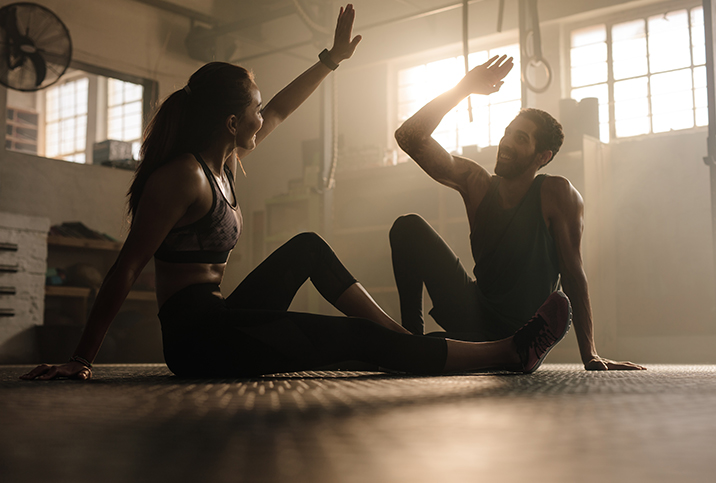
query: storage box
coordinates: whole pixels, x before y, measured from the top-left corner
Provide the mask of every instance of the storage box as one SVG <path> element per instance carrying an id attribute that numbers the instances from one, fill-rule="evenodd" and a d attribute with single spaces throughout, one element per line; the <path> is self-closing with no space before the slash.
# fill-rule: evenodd
<path id="1" fill-rule="evenodd" d="M 129 142 L 114 140 L 107 140 L 93 144 L 93 164 L 101 164 L 107 161 L 123 161 L 132 159 L 132 144 Z"/>

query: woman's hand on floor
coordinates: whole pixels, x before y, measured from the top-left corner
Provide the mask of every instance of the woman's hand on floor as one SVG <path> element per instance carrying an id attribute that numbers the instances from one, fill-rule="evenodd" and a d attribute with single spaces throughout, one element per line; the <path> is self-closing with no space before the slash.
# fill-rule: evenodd
<path id="1" fill-rule="evenodd" d="M 55 365 L 41 364 L 27 374 L 21 375 L 19 379 L 30 380 L 36 379 L 41 380 L 48 380 L 62 377 L 83 380 L 89 380 L 92 376 L 92 372 L 90 368 L 78 362 L 73 362 L 75 361 L 60 365 Z"/>
<path id="2" fill-rule="evenodd" d="M 595 357 L 585 364 L 585 369 L 588 370 L 645 370 L 646 368 L 640 365 L 628 361 L 620 362 L 614 361 L 600 357 Z"/>

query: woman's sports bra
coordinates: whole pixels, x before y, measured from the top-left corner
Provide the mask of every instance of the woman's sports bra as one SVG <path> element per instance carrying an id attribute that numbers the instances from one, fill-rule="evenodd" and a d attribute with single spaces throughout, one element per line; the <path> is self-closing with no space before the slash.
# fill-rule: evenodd
<path id="1" fill-rule="evenodd" d="M 233 175 L 228 166 L 224 167 L 230 185 L 234 200 L 234 205 L 230 204 L 221 190 L 215 177 L 202 158 L 198 153 L 193 153 L 195 157 L 202 167 L 212 189 L 213 200 L 211 209 L 200 219 L 188 225 L 173 228 L 169 233 L 153 256 L 159 260 L 167 262 L 188 263 L 200 263 L 217 264 L 226 262 L 230 252 L 236 244 L 241 233 L 242 225 L 242 218 L 234 190 Z"/>

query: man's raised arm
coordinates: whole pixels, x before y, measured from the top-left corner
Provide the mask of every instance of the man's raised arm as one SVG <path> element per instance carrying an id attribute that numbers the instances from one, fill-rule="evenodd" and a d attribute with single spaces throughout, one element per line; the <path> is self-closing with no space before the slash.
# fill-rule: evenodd
<path id="1" fill-rule="evenodd" d="M 465 194 L 465 176 L 476 165 L 463 158 L 453 157 L 430 136 L 445 115 L 470 94 L 488 95 L 499 90 L 503 83 L 503 79 L 513 67 L 512 58 L 500 57 L 495 56 L 485 63 L 471 70 L 456 86 L 437 97 L 422 108 L 404 123 L 395 133 L 395 137 L 400 147 L 429 175 L 434 179 Z"/>

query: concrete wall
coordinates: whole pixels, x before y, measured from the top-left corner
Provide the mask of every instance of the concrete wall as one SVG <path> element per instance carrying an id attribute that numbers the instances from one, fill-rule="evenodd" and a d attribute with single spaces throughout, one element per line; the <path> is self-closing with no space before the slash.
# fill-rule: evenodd
<path id="1" fill-rule="evenodd" d="M 615 314 L 607 320 L 597 318 L 597 333 L 603 355 L 618 358 L 631 358 L 646 362 L 715 362 L 716 326 L 711 246 L 708 171 L 701 160 L 705 150 L 705 129 L 625 140 L 610 145 L 615 213 L 613 227 L 616 237 L 618 270 L 612 279 L 617 295 L 612 310 L 602 304 L 595 312 Z M 391 86 L 393 66 L 428 49 L 460 54 L 460 9 L 434 16 L 360 31 L 360 26 L 374 23 L 381 18 L 380 2 L 358 3 L 358 30 L 365 37 L 355 56 L 333 74 L 338 87 L 338 129 L 343 151 L 368 146 L 394 150 Z M 39 0 L 65 20 L 73 36 L 76 59 L 90 64 L 158 80 L 160 100 L 182 84 L 200 64 L 187 56 L 182 42 L 189 28 L 189 20 L 128 0 Z M 124 197 L 131 173 L 102 167 L 85 166 L 0 151 L 0 210 L 47 217 L 54 223 L 76 220 L 116 236 L 124 235 Z M 264 200 L 287 191 L 289 180 L 302 177 L 302 142 L 320 137 L 321 94 L 319 90 L 244 162 L 248 177 L 237 180 L 238 197 L 245 215 L 248 236 L 255 212 L 264 210 Z M 601 14 L 631 8 L 649 8 L 653 1 L 581 0 L 577 1 L 541 0 L 540 9 L 543 49 L 554 71 L 554 80 L 547 93 L 528 96 L 529 103 L 556 113 L 559 99 L 569 90 L 563 83 L 564 39 L 570 25 Z M 240 63 L 253 70 L 265 102 L 308 66 L 325 45 L 317 43 L 285 53 L 253 58 Z M 518 41 L 516 1 L 507 1 L 503 33 L 496 33 L 497 0 L 487 0 L 470 5 L 471 46 L 490 47 Z M 227 268 L 224 291 L 232 289 L 253 266 L 249 237 L 243 236 Z M 552 173 L 582 173 L 584 168 L 565 153 L 549 168 Z M 279 42 L 286 30 L 283 20 L 256 30 L 260 40 Z M 552 360 L 577 360 L 574 341 L 561 344 Z M 249 43 L 240 47 L 236 59 L 249 54 Z M 456 251 L 465 260 L 471 260 L 464 244 Z M 682 2 L 663 2 L 665 10 Z M 207 4 L 200 2 L 188 6 L 199 8 Z M 298 42 L 310 36 L 305 32 Z M 579 188 L 585 182 L 574 180 Z"/>

